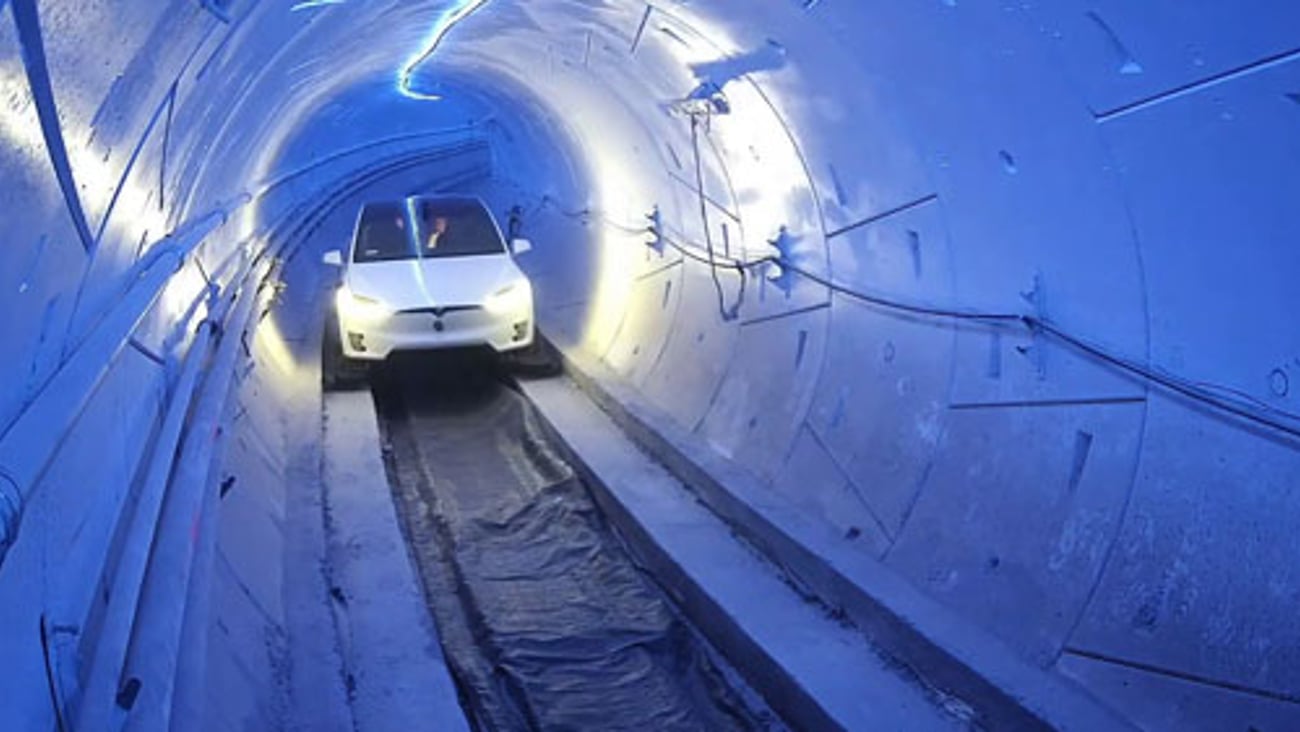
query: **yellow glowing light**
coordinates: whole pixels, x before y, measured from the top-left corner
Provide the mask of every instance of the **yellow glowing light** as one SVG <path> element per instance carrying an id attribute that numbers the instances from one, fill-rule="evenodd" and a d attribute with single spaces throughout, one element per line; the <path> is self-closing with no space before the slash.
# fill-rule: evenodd
<path id="1" fill-rule="evenodd" d="M 617 336 L 632 294 L 631 281 L 644 265 L 646 236 L 634 234 L 597 222 L 599 245 L 598 271 L 583 339 L 584 345 L 594 353 L 603 353 Z M 587 114 L 583 119 L 593 128 L 584 135 L 592 169 L 591 180 L 598 182 L 594 207 L 606 221 L 631 223 L 642 221 L 654 205 L 656 196 L 633 161 L 628 159 L 628 151 L 610 136 L 599 134 L 603 124 L 596 114 Z"/>
<path id="2" fill-rule="evenodd" d="M 274 317 L 268 317 L 258 325 L 256 333 L 256 343 L 260 348 L 267 359 L 279 372 L 289 375 L 293 375 L 297 373 L 299 365 L 290 348 Z"/>

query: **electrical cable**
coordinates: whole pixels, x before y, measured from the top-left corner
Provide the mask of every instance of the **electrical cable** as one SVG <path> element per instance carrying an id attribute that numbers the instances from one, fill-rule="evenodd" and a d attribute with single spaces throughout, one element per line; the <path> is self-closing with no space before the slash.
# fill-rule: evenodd
<path id="1" fill-rule="evenodd" d="M 1262 411 L 1270 412 L 1287 418 L 1300 420 L 1300 414 L 1292 413 L 1269 404 L 1239 389 L 1223 385 L 1204 382 L 1191 382 L 1192 386 L 1207 391 L 1218 392 L 1226 397 L 1229 401 L 1233 401 L 1238 404 L 1244 404 Z"/>
<path id="2" fill-rule="evenodd" d="M 831 290 L 852 298 L 893 310 L 911 314 L 955 320 L 1005 324 L 1019 322 L 1031 331 L 1047 335 L 1086 353 L 1096 359 L 1130 374 L 1218 410 L 1295 438 L 1300 438 L 1300 428 L 1268 417 L 1259 412 L 1266 411 L 1291 420 L 1300 421 L 1300 415 L 1270 406 L 1229 387 L 1193 382 L 1117 355 L 1104 348 L 1072 335 L 1047 319 L 1038 316 L 944 308 L 909 303 L 872 295 L 847 287 L 809 271 L 783 262 L 778 262 L 784 267 Z M 1212 390 L 1232 391 L 1246 398 L 1242 402 L 1213 395 Z"/>
<path id="3" fill-rule="evenodd" d="M 564 217 L 585 222 L 595 219 L 608 228 L 630 235 L 653 235 L 670 246 L 684 257 L 706 265 L 713 263 L 741 272 L 759 265 L 777 261 L 775 257 L 765 257 L 754 260 L 742 260 L 730 257 L 716 255 L 712 258 L 696 251 L 699 247 L 683 243 L 675 237 L 657 229 L 652 225 L 634 226 L 615 221 L 599 211 L 590 208 L 571 211 L 560 209 L 552 199 L 544 197 L 541 203 L 534 210 L 550 206 L 555 212 Z"/>
<path id="4" fill-rule="evenodd" d="M 690 116 L 691 122 L 691 134 L 697 194 L 711 278 L 716 291 L 719 311 L 724 322 L 732 321 L 737 317 L 744 295 L 745 276 L 741 275 L 741 289 L 736 302 L 729 310 L 726 305 L 725 293 L 717 272 L 717 262 L 714 251 L 707 208 L 708 204 L 704 191 L 704 182 L 699 141 L 699 127 L 701 114 L 693 112 Z"/>
<path id="5" fill-rule="evenodd" d="M 1025 316 L 1011 313 L 983 312 L 954 308 L 946 308 L 916 303 L 909 303 L 867 293 L 847 287 L 801 267 L 776 259 L 775 261 L 783 268 L 794 272 L 807 279 L 851 298 L 897 311 L 918 315 L 956 320 L 995 323 L 1023 322 Z"/>
<path id="6" fill-rule="evenodd" d="M 850 298 L 898 312 L 934 318 L 991 324 L 1020 324 L 1028 329 L 1054 338 L 1090 355 L 1097 360 L 1200 403 L 1268 429 L 1300 439 L 1300 428 L 1266 416 L 1263 412 L 1300 423 L 1300 415 L 1265 403 L 1231 387 L 1191 381 L 1117 355 L 1107 349 L 1070 334 L 1059 326 L 1042 317 L 1005 312 L 988 312 L 907 302 L 872 294 L 849 287 L 778 257 L 765 257 L 761 259 L 735 263 L 737 270 L 741 271 L 768 263 L 774 263 L 830 290 Z M 708 261 L 697 255 L 692 256 L 688 248 L 676 242 L 668 242 L 685 255 L 703 262 Z M 1214 391 L 1234 393 L 1237 399 L 1219 397 Z"/>
<path id="7" fill-rule="evenodd" d="M 580 209 L 571 211 L 563 208 L 551 196 L 547 195 L 542 197 L 539 203 L 528 215 L 542 209 L 549 207 L 561 216 L 582 222 L 586 224 L 593 218 L 597 219 L 609 228 L 633 235 L 648 233 L 652 231 L 651 227 L 637 227 L 619 223 L 609 218 L 599 211 L 589 208 Z"/>
<path id="8" fill-rule="evenodd" d="M 741 273 L 759 265 L 777 261 L 776 257 L 766 257 L 759 259 L 746 261 L 728 257 L 710 256 L 696 252 L 698 248 L 681 242 L 669 235 L 659 232 L 660 238 L 685 258 L 707 265 L 722 265 Z"/>
<path id="9" fill-rule="evenodd" d="M 1114 368 L 1218 411 L 1292 438 L 1300 439 L 1300 414 L 1268 404 L 1240 390 L 1228 386 L 1190 380 L 1116 354 L 1105 348 L 1073 335 L 1049 320 L 1038 316 L 1007 312 L 981 311 L 909 302 L 873 294 L 847 286 L 791 262 L 780 256 L 767 256 L 751 260 L 716 256 L 707 228 L 707 211 L 705 207 L 706 254 L 698 252 L 699 247 L 684 243 L 652 227 L 636 227 L 622 224 L 590 210 L 561 213 L 586 219 L 594 216 L 611 228 L 631 234 L 653 234 L 686 258 L 709 266 L 719 295 L 719 308 L 725 319 L 729 321 L 716 268 L 721 264 L 735 271 L 742 279 L 742 290 L 736 308 L 742 303 L 746 271 L 771 263 L 846 297 L 894 311 L 925 317 L 993 325 L 1021 325 L 1032 332 L 1056 339 Z M 697 121 L 693 115 L 692 133 L 695 138 Z M 1281 420 L 1298 423 L 1293 425 Z"/>
<path id="10" fill-rule="evenodd" d="M 1300 427 L 1287 424 L 1260 414 L 1261 410 L 1227 399 L 1216 396 L 1203 386 L 1152 367 L 1134 362 L 1115 355 L 1103 348 L 1071 335 L 1047 320 L 1031 316 L 1024 316 L 1023 320 L 1029 329 L 1041 331 L 1118 368 L 1184 396 L 1263 427 L 1280 432 L 1295 438 L 1300 438 Z M 1300 415 L 1271 407 L 1269 411 L 1289 419 L 1300 421 Z M 1228 388 L 1215 386 L 1214 389 Z"/>

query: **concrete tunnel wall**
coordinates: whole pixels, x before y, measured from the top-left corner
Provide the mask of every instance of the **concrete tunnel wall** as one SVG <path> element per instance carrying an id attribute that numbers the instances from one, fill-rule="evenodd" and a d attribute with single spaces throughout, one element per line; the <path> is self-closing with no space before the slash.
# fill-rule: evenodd
<path id="1" fill-rule="evenodd" d="M 5 331 L 16 357 L 1 364 L 0 417 L 9 426 L 42 402 L 44 388 L 133 281 L 154 242 L 215 212 L 225 219 L 172 279 L 69 433 L 35 435 L 59 450 L 24 513 L 21 534 L 0 571 L 0 638 L 16 672 L 5 678 L 5 714 L 27 727 L 51 722 L 46 658 L 74 689 L 97 642 L 95 626 L 131 499 L 201 309 L 189 310 L 208 274 L 265 246 L 268 225 L 367 165 L 458 141 L 487 141 L 493 159 L 419 180 L 464 179 L 501 210 L 521 204 L 545 331 L 560 343 L 598 357 L 686 428 L 769 484 L 775 499 L 828 527 L 1020 654 L 1152 725 L 1237 720 L 1264 707 L 1287 719 L 1300 697 L 1296 442 L 1138 380 L 1039 333 L 899 315 L 834 292 L 804 276 L 757 271 L 745 281 L 723 270 L 720 297 L 707 265 L 644 246 L 645 215 L 658 205 L 666 233 L 698 254 L 704 245 L 689 120 L 671 103 L 713 80 L 731 104 L 699 138 L 710 240 L 733 259 L 768 257 L 782 226 L 791 261 L 847 287 L 911 303 L 1038 315 L 1107 350 L 1237 395 L 1287 422 L 1300 361 L 1290 280 L 1300 269 L 1295 203 L 1300 187 L 1300 36 L 1289 4 L 1063 2 L 1053 4 L 712 2 L 674 5 L 523 3 L 85 4 L 29 0 L 5 6 L 0 41 L 7 247 L 0 255 Z M 66 156 L 49 154 L 29 77 L 35 6 Z M 76 180 L 75 207 L 58 187 L 60 166 Z M 290 404 L 292 372 L 265 387 Z M 42 649 L 39 620 L 60 631 Z"/>

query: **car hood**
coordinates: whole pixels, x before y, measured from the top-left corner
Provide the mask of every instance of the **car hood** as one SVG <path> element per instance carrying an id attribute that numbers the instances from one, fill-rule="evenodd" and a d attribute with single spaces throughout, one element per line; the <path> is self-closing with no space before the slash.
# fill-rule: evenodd
<path id="1" fill-rule="evenodd" d="M 360 263 L 350 266 L 346 278 L 348 287 L 356 294 L 380 300 L 395 310 L 435 307 L 481 305 L 489 295 L 523 275 L 508 254 L 452 258 Z"/>

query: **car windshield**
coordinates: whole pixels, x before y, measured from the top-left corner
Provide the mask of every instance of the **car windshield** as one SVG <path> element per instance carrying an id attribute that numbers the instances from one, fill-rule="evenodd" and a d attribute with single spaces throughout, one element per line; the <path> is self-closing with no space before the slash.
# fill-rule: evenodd
<path id="1" fill-rule="evenodd" d="M 408 229 L 408 223 L 403 206 L 399 203 L 366 204 L 361 214 L 357 230 L 353 261 L 357 263 L 414 259 L 416 254 Z"/>
<path id="2" fill-rule="evenodd" d="M 500 254 L 505 252 L 504 243 L 489 214 L 482 204 L 474 200 L 441 199 L 423 200 L 417 199 L 412 209 L 415 215 L 417 239 L 421 258 L 434 258 Z"/>

